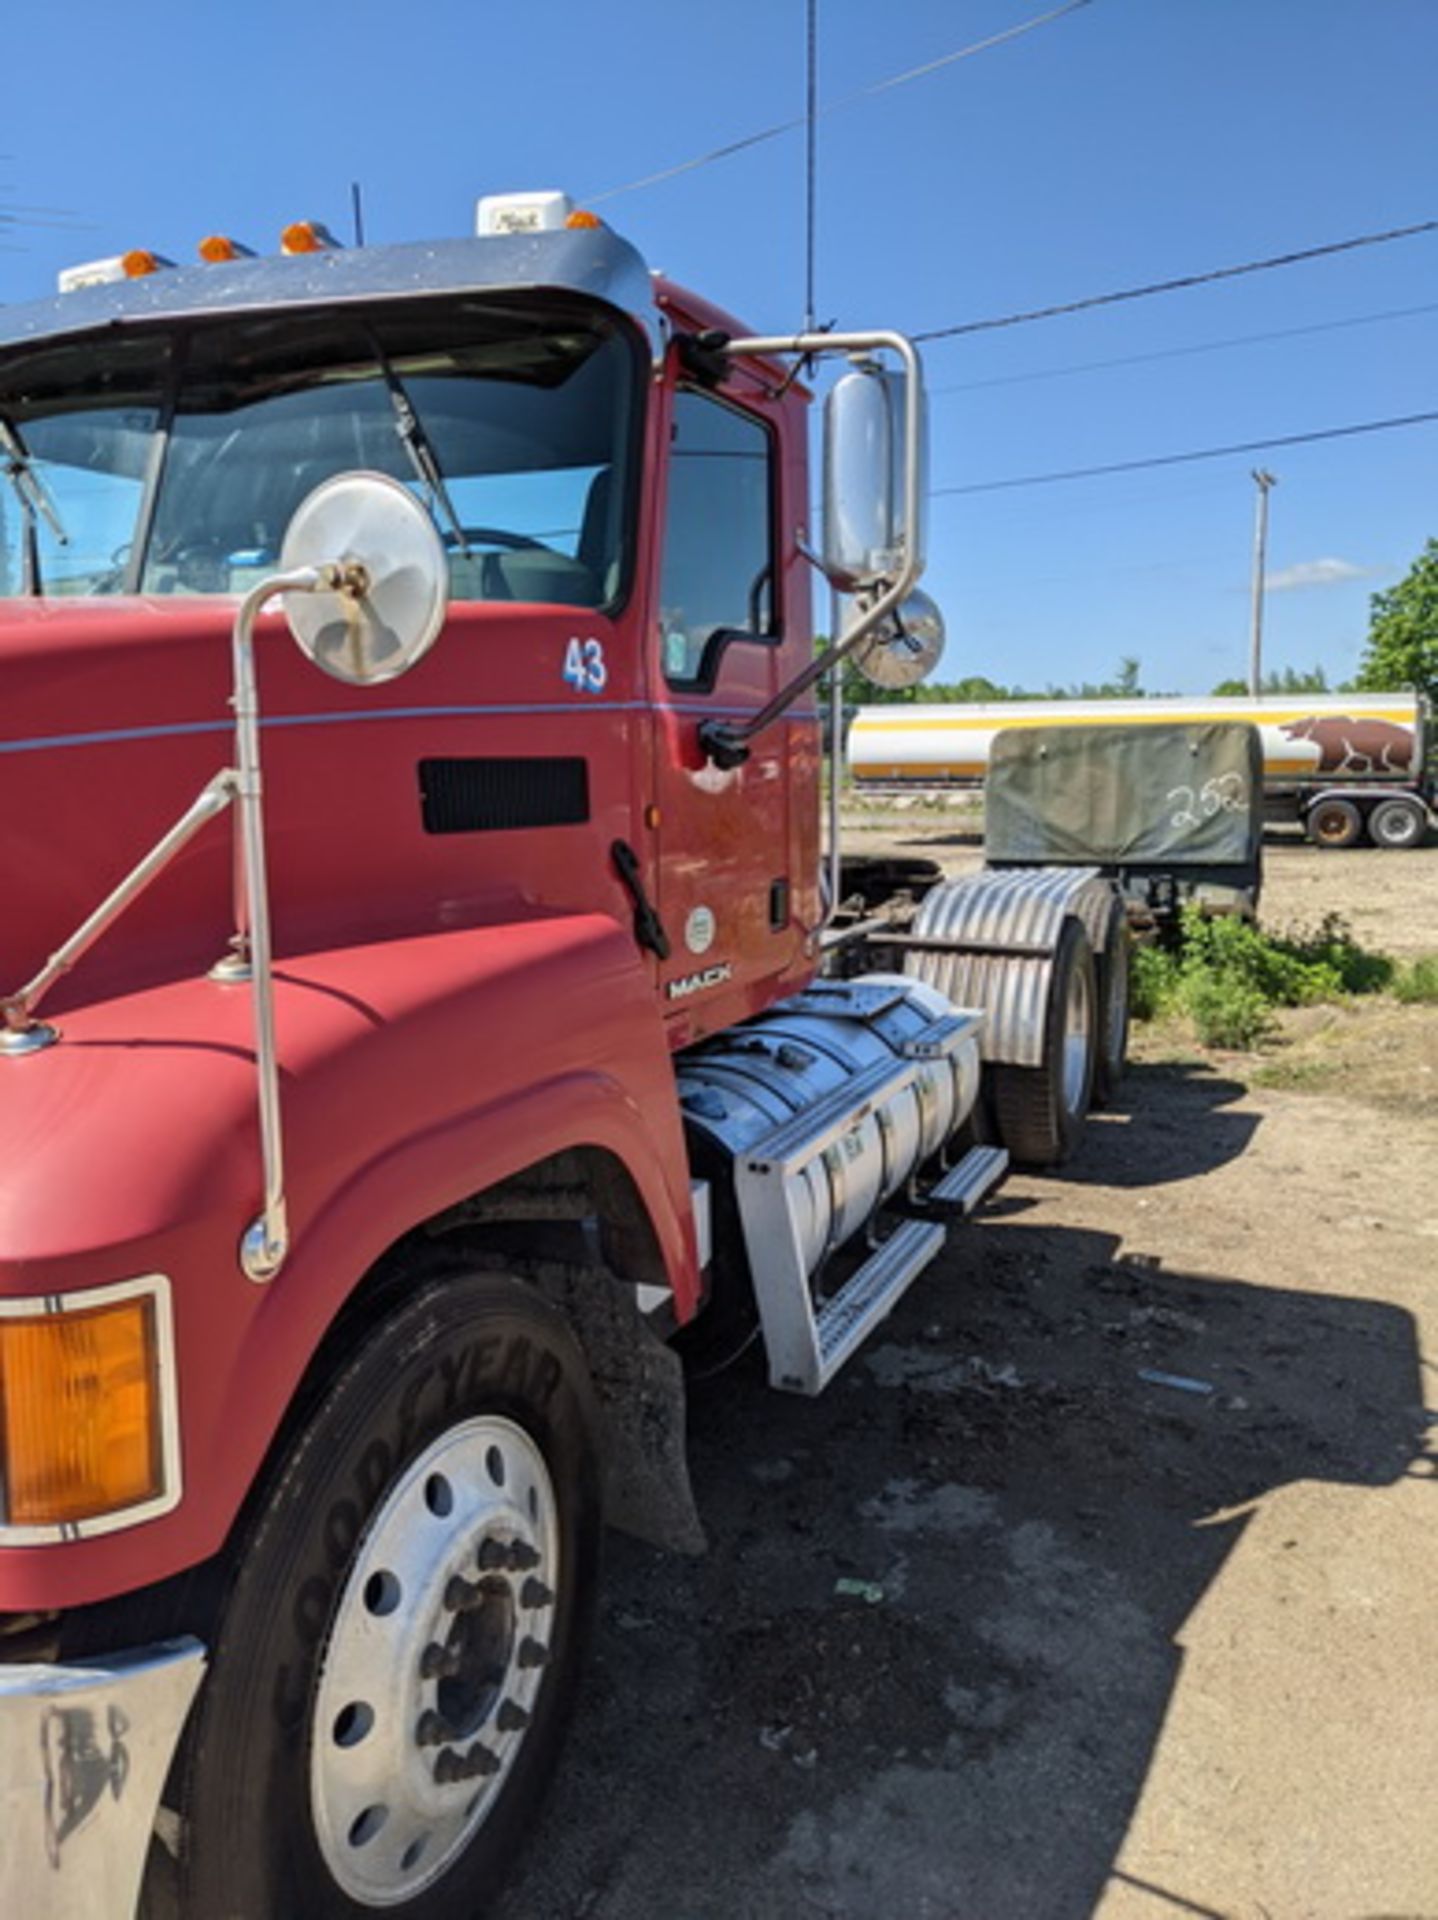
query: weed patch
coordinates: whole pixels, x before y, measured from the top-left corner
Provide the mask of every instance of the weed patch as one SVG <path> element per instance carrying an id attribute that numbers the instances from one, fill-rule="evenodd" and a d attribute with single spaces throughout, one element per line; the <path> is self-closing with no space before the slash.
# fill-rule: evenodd
<path id="1" fill-rule="evenodd" d="M 1237 917 L 1210 918 L 1194 907 L 1185 910 L 1175 945 L 1142 947 L 1133 958 L 1132 1010 L 1137 1019 L 1187 1018 L 1203 1045 L 1230 1050 L 1252 1050 L 1273 1037 L 1277 1026 L 1274 1010 L 1332 1002 L 1389 988 L 1407 999 L 1438 999 L 1438 961 L 1421 961 L 1401 970 L 1386 956 L 1361 948 L 1339 916 L 1328 914 L 1313 928 L 1272 935 Z"/>
<path id="2" fill-rule="evenodd" d="M 1406 1004 L 1438 1004 L 1438 956 L 1424 956 L 1399 969 L 1391 984 L 1392 997 Z"/>

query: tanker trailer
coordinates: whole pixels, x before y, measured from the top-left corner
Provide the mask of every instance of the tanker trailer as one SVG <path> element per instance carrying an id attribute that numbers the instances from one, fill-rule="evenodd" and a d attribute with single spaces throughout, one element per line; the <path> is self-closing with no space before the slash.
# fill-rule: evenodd
<path id="1" fill-rule="evenodd" d="M 885 705 L 861 708 L 851 722 L 847 748 L 850 771 L 858 790 L 908 793 L 983 786 L 996 733 L 1013 728 L 1248 721 L 1258 728 L 1262 745 L 1265 816 L 1273 823 L 1298 823 L 1316 846 L 1403 849 L 1419 845 L 1433 820 L 1434 778 L 1428 767 L 1428 715 L 1421 697 L 1411 691 L 1380 694 L 1324 694 L 1295 696 L 1018 701 L 944 705 Z"/>

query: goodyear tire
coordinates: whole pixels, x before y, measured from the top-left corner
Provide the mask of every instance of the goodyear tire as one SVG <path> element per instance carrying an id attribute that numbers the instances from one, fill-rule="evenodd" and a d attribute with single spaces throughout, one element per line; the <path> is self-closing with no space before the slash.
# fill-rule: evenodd
<path id="1" fill-rule="evenodd" d="M 406 1920 L 468 1920 L 481 1913 L 536 1812 L 571 1706 L 596 1589 L 599 1501 L 587 1373 L 566 1321 L 517 1280 L 483 1272 L 430 1273 L 362 1337 L 323 1385 L 313 1411 L 280 1455 L 234 1542 L 231 1583 L 180 1771 L 179 1911 L 184 1920 L 358 1920 L 379 1910 Z"/>
<path id="2" fill-rule="evenodd" d="M 1307 836 L 1315 846 L 1333 849 L 1349 848 L 1358 844 L 1363 835 L 1363 816 L 1358 806 L 1347 799 L 1339 797 L 1319 801 L 1309 811 L 1306 822 Z"/>
<path id="3" fill-rule="evenodd" d="M 1092 1093 L 1097 1041 L 1097 1000 L 1093 954 L 1081 923 L 1071 918 L 1064 923 L 1054 955 L 1045 1012 L 1041 1063 L 1034 1068 L 997 1064 L 992 1068 L 995 1118 L 1000 1138 L 1016 1163 L 1039 1168 L 1058 1165 L 1069 1159 L 1078 1146 Z"/>
<path id="4" fill-rule="evenodd" d="M 1381 801 L 1372 808 L 1367 823 L 1371 840 L 1376 847 L 1386 850 L 1406 850 L 1420 844 L 1426 834 L 1427 822 L 1426 810 L 1417 801 L 1404 798 L 1390 798 Z"/>
<path id="5" fill-rule="evenodd" d="M 1093 1103 L 1106 1108 L 1116 1099 L 1126 1066 L 1130 1027 L 1131 941 L 1126 914 L 1121 901 L 1116 901 L 1107 927 L 1103 951 L 1096 959 L 1097 1009 L 1097 1038 L 1093 1084 Z"/>

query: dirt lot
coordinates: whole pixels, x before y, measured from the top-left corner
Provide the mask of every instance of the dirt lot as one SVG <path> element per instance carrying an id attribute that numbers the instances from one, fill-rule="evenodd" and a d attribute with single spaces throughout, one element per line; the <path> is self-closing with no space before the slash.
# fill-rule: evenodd
<path id="1" fill-rule="evenodd" d="M 712 1551 L 687 1563 L 614 1541 L 590 1682 L 558 1791 L 500 1920 L 791 1920 L 804 1914 L 925 1920 L 1418 1920 L 1438 1916 L 1438 1833 L 1429 1798 L 1438 1769 L 1438 1452 L 1429 1451 L 1438 1338 L 1438 1009 L 1381 1005 L 1291 1022 L 1287 1046 L 1266 1059 L 1196 1059 L 1173 1034 L 1144 1040 L 1120 1110 L 1095 1121 L 1080 1159 L 1060 1177 L 1012 1177 L 982 1226 L 965 1229 L 844 1377 L 817 1403 L 769 1393 L 754 1355 L 692 1393 L 692 1455 Z M 1338 907 L 1366 940 L 1396 952 L 1438 951 L 1438 853 L 1329 855 L 1280 846 L 1270 858 L 1265 916 L 1279 923 Z M 892 837 L 966 865 L 978 849 L 944 818 Z"/>

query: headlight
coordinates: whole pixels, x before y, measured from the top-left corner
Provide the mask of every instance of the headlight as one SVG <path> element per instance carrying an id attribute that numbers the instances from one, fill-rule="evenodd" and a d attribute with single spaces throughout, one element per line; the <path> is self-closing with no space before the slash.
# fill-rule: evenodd
<path id="1" fill-rule="evenodd" d="M 179 1501 L 178 1439 L 169 1281 L 159 1274 L 90 1290 L 26 1300 L 0 1299 L 0 1546 L 72 1538 L 137 1523 L 171 1508 Z"/>

